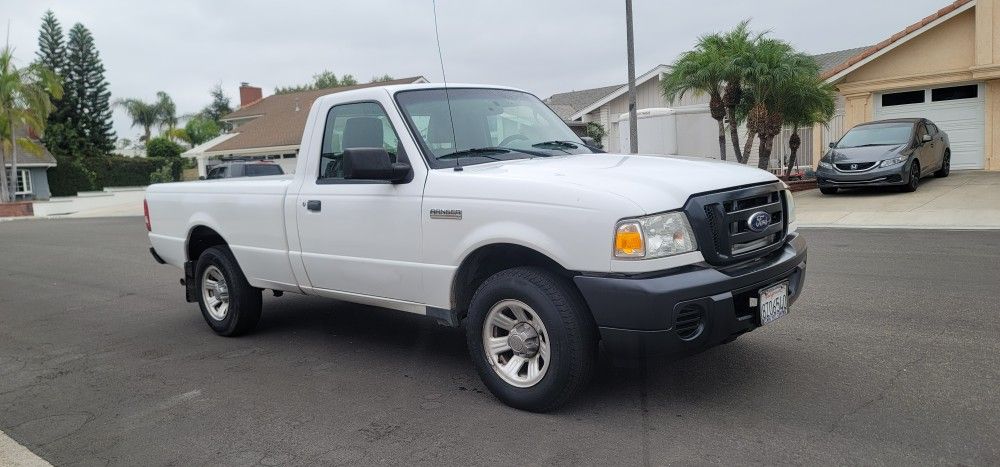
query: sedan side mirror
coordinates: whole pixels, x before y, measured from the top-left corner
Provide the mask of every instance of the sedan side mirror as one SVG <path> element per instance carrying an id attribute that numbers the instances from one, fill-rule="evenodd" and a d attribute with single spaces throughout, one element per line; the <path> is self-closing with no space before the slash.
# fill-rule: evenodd
<path id="1" fill-rule="evenodd" d="M 345 179 L 362 180 L 381 180 L 399 183 L 407 181 L 411 178 L 412 170 L 410 164 L 403 162 L 392 162 L 388 153 L 384 148 L 350 148 L 343 151 L 343 171 Z"/>
<path id="2" fill-rule="evenodd" d="M 836 147 L 836 142 L 831 142 L 828 144 L 829 148 L 831 148 L 832 149 Z"/>
<path id="3" fill-rule="evenodd" d="M 932 136 L 928 134 L 924 134 L 921 139 L 921 140 L 923 143 L 930 142 L 933 140 Z"/>

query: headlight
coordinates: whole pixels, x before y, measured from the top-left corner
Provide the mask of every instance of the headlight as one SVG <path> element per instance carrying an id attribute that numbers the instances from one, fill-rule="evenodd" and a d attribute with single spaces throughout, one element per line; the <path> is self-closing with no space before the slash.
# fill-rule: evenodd
<path id="1" fill-rule="evenodd" d="M 826 162 L 821 160 L 818 164 L 819 167 L 822 168 L 829 169 L 833 169 L 833 165 L 829 162 Z"/>
<path id="2" fill-rule="evenodd" d="M 908 158 L 907 155 L 902 155 L 900 156 L 889 159 L 883 160 L 879 163 L 879 167 L 888 167 L 905 163 Z"/>
<path id="3" fill-rule="evenodd" d="M 697 246 L 693 232 L 685 215 L 680 212 L 661 213 L 640 218 L 620 221 L 616 227 L 614 243 L 614 256 L 618 258 L 649 259 L 669 256 L 696 250 Z"/>
<path id="4" fill-rule="evenodd" d="M 784 190 L 784 195 L 786 202 L 786 223 L 790 224 L 795 221 L 796 217 L 795 212 L 795 206 L 794 201 L 791 190 Z"/>

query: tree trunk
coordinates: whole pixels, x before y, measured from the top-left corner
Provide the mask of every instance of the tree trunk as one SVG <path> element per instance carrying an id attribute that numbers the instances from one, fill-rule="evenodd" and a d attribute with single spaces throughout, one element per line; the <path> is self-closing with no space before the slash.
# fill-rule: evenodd
<path id="1" fill-rule="evenodd" d="M 9 197 L 11 201 L 16 201 L 17 185 L 17 178 L 18 174 L 17 167 L 17 147 L 16 134 L 14 129 L 15 125 L 10 112 L 8 110 L 7 115 L 7 121 L 9 121 L 11 141 L 11 163 L 10 180 L 8 181 L 10 185 Z"/>
<path id="2" fill-rule="evenodd" d="M 151 129 L 149 126 L 145 126 L 144 131 L 145 131 L 144 136 L 144 141 L 148 144 L 149 141 L 151 137 Z"/>
<path id="3" fill-rule="evenodd" d="M 726 108 L 731 141 L 733 147 L 735 160 L 742 161 L 742 155 L 740 150 L 738 134 L 738 123 L 736 117 L 736 109 L 742 99 L 742 90 L 739 78 L 734 80 L 727 82 L 723 96 L 723 102 Z"/>
<path id="4" fill-rule="evenodd" d="M 735 109 L 730 109 L 728 119 L 729 117 L 729 126 L 731 142 L 733 147 L 734 152 L 734 156 L 737 161 L 742 161 L 742 156 L 740 148 L 739 141 L 737 123 L 734 113 Z"/>
<path id="5" fill-rule="evenodd" d="M 719 129 L 718 137 L 720 149 L 720 159 L 724 161 L 726 160 L 726 149 L 725 130 L 725 126 L 723 120 L 719 119 L 721 120 L 717 120 Z"/>
<path id="6" fill-rule="evenodd" d="M 7 180 L 6 155 L 1 143 L 0 146 L 0 203 L 4 203 L 10 201 L 8 193 L 9 186 Z"/>
<path id="7" fill-rule="evenodd" d="M 738 161 L 743 164 L 747 164 L 751 153 L 753 141 L 755 136 L 755 132 L 752 129 L 748 129 L 746 139 L 743 150 L 742 154 L 742 158 Z"/>
<path id="8" fill-rule="evenodd" d="M 786 180 L 790 177 L 791 172 L 797 161 L 797 151 L 801 145 L 801 139 L 798 134 L 799 127 L 795 125 L 789 140 L 790 153 L 785 173 Z"/>
<path id="9" fill-rule="evenodd" d="M 774 136 L 767 134 L 759 134 L 760 142 L 758 168 L 764 170 L 768 170 L 769 166 L 771 152 Z"/>

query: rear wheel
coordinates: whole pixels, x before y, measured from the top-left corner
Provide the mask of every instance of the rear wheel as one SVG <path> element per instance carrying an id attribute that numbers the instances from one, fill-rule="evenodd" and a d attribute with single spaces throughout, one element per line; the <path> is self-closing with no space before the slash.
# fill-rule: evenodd
<path id="1" fill-rule="evenodd" d="M 910 171 L 909 180 L 907 184 L 902 186 L 902 191 L 907 192 L 912 192 L 916 191 L 919 186 L 920 180 L 920 166 L 918 161 L 913 161 Z"/>
<path id="2" fill-rule="evenodd" d="M 950 150 L 946 150 L 943 160 L 941 168 L 934 173 L 935 177 L 942 178 L 947 177 L 950 173 L 950 159 L 951 157 Z"/>
<path id="3" fill-rule="evenodd" d="M 231 252 L 228 248 L 219 246 L 206 249 L 199 258 L 195 275 L 200 293 L 198 299 L 203 317 L 210 327 L 218 334 L 224 336 L 238 336 L 252 331 L 259 321 L 262 305 L 261 289 L 254 288 L 247 281 Z"/>
<path id="4" fill-rule="evenodd" d="M 567 402 L 587 384 L 594 370 L 597 352 L 596 328 L 582 299 L 569 282 L 541 268 L 520 267 L 502 271 L 488 278 L 477 290 L 472 300 L 466 325 L 467 341 L 470 353 L 481 379 L 490 391 L 505 404 L 519 409 L 537 412 L 550 411 Z"/>
<path id="5" fill-rule="evenodd" d="M 838 193 L 838 188 L 836 187 L 820 187 L 820 192 L 825 195 L 832 195 Z"/>

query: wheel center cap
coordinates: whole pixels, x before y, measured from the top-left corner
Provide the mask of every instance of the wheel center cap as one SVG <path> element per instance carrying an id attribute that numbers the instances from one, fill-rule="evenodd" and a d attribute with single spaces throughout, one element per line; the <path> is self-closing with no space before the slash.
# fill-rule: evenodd
<path id="1" fill-rule="evenodd" d="M 538 352 L 539 346 L 539 336 L 534 327 L 527 323 L 522 322 L 514 326 L 508 337 L 508 344 L 515 354 L 522 357 L 532 357 Z"/>

